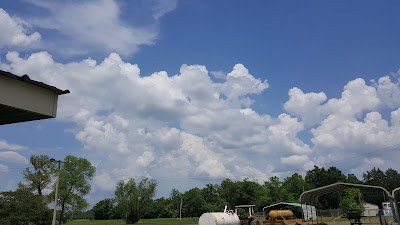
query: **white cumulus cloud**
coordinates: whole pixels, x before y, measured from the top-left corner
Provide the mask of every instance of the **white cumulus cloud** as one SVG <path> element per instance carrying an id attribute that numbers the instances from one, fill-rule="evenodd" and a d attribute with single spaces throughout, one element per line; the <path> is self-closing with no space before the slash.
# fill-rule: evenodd
<path id="1" fill-rule="evenodd" d="M 18 153 L 13 151 L 1 151 L 0 154 L 0 162 L 5 163 L 5 162 L 10 163 L 27 164 L 29 163 L 29 160 L 25 157 Z"/>
<path id="2" fill-rule="evenodd" d="M 27 149 L 27 147 L 19 145 L 13 144 L 11 144 L 4 140 L 0 140 L 0 150 L 10 150 L 15 151 Z"/>
<path id="3" fill-rule="evenodd" d="M 41 35 L 37 32 L 30 33 L 29 28 L 29 24 L 21 19 L 19 18 L 11 17 L 4 9 L 0 8 L 0 29 L 7 32 L 0 32 L 0 48 L 7 47 L 17 47 L 32 45 L 37 43 L 41 40 Z"/>
<path id="4" fill-rule="evenodd" d="M 257 112 L 252 96 L 266 91 L 270 84 L 253 76 L 245 66 L 236 64 L 224 79 L 215 80 L 204 65 L 182 65 L 178 74 L 171 75 L 164 71 L 159 71 L 146 75 L 141 74 L 138 65 L 126 62 L 117 54 L 113 53 L 100 62 L 90 59 L 60 64 L 47 52 L 38 52 L 21 58 L 17 52 L 9 52 L 6 56 L 7 62 L 1 62 L 0 67 L 16 74 L 27 74 L 33 79 L 72 91 L 67 95 L 59 96 L 59 118 L 74 122 L 75 137 L 84 146 L 84 154 L 92 161 L 102 161 L 97 170 L 99 175 L 93 181 L 100 190 L 111 190 L 118 181 L 134 176 L 150 176 L 163 181 L 177 179 L 207 178 L 219 179 L 227 177 L 234 179 L 252 178 L 263 179 L 275 175 L 287 175 L 290 171 L 303 172 L 315 165 L 327 165 L 331 162 L 337 162 L 346 157 L 361 156 L 367 160 L 378 156 L 368 153 L 374 150 L 395 145 L 400 132 L 400 109 L 393 108 L 389 119 L 380 112 L 383 100 L 374 84 L 368 85 L 361 79 L 352 80 L 344 88 L 340 98 L 329 98 L 323 93 L 305 93 L 297 87 L 289 90 L 289 99 L 284 106 L 286 112 L 275 117 Z M 356 163 L 346 164 L 345 171 L 359 171 L 364 161 L 360 160 Z"/>
<path id="5" fill-rule="evenodd" d="M 141 4 L 137 2 L 131 4 L 133 8 L 123 8 L 127 6 L 118 1 L 111 0 L 89 1 L 71 1 L 70 5 L 63 2 L 43 0 L 32 0 L 28 2 L 33 7 L 38 7 L 44 12 L 39 15 L 20 15 L 26 17 L 34 28 L 50 31 L 54 35 L 48 35 L 43 39 L 42 46 L 46 50 L 65 55 L 84 55 L 92 53 L 103 53 L 108 54 L 112 52 L 117 52 L 123 55 L 132 55 L 138 51 L 139 46 L 146 45 L 152 45 L 158 36 L 159 30 L 158 26 L 159 20 L 162 16 L 176 8 L 177 0 L 155 1 L 145 1 Z M 12 40 L 18 44 L 27 44 L 40 38 L 39 33 L 34 33 L 29 36 L 15 35 L 18 34 L 23 34 L 21 28 L 14 28 L 12 23 L 5 28 L 11 27 L 14 34 Z M 151 14 L 153 19 L 143 24 L 144 19 L 141 17 L 133 17 L 130 11 L 137 10 L 145 12 L 143 18 L 147 14 Z M 129 15 L 121 15 L 126 12 Z"/>

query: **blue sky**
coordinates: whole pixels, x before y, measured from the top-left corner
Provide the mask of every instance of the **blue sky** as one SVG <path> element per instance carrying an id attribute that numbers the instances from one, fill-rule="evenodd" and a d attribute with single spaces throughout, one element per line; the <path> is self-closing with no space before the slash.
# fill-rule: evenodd
<path id="1" fill-rule="evenodd" d="M 303 174 L 314 166 L 336 166 L 346 173 L 353 173 L 361 178 L 362 173 L 375 167 L 400 169 L 395 159 L 399 159 L 400 111 L 400 90 L 399 79 L 400 57 L 400 22 L 397 18 L 399 3 L 395 1 L 310 1 L 306 2 L 286 1 L 136 1 L 20 1 L 4 0 L 0 5 L 0 27 L 7 32 L 0 33 L 0 68 L 19 75 L 27 74 L 33 79 L 71 90 L 71 94 L 60 96 L 58 117 L 54 119 L 2 126 L 0 130 L 0 166 L 1 190 L 13 189 L 21 179 L 22 169 L 30 165 L 26 162 L 31 154 L 45 154 L 59 159 L 69 154 L 87 158 L 97 166 L 97 176 L 92 180 L 93 191 L 87 198 L 92 204 L 112 194 L 117 181 L 130 177 L 151 176 L 159 181 L 158 196 L 167 196 L 173 187 L 183 191 L 195 186 L 201 187 L 208 183 L 215 183 L 225 178 L 240 179 L 247 177 L 261 181 L 275 175 L 284 178 L 294 172 Z M 358 161 L 344 159 L 355 156 Z"/>

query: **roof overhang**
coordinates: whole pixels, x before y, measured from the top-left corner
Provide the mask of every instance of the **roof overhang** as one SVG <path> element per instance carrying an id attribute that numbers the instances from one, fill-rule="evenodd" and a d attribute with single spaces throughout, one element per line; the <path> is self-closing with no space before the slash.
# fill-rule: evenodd
<path id="1" fill-rule="evenodd" d="M 317 203 L 319 199 L 320 196 L 331 193 L 346 190 L 344 189 L 355 188 L 360 189 L 361 192 L 378 192 L 382 193 L 383 192 L 389 196 L 391 196 L 391 194 L 385 189 L 383 187 L 370 185 L 356 184 L 340 182 L 336 183 L 318 188 L 303 192 L 300 197 L 300 202 L 309 203 Z"/>
<path id="2" fill-rule="evenodd" d="M 0 125 L 43 119 L 56 117 L 57 109 L 58 96 L 69 93 L 69 90 L 62 90 L 44 83 L 32 80 L 26 75 L 18 76 L 8 72 L 0 70 Z"/>

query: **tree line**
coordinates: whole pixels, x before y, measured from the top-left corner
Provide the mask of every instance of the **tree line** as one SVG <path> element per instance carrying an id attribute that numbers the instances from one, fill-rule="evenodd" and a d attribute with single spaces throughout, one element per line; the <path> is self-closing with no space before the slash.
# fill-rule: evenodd
<path id="1" fill-rule="evenodd" d="M 184 192 L 180 192 L 175 189 L 171 190 L 170 196 L 156 199 L 151 198 L 155 194 L 157 182 L 144 177 L 137 186 L 132 178 L 127 182 L 122 181 L 116 186 L 115 198 L 110 198 L 99 201 L 92 209 L 95 219 L 103 220 L 110 219 L 125 219 L 127 223 L 135 222 L 140 218 L 178 218 L 181 212 L 183 217 L 197 217 L 205 212 L 222 211 L 225 205 L 232 209 L 235 205 L 248 204 L 256 205 L 257 210 L 261 211 L 263 207 L 280 202 L 299 202 L 299 198 L 302 192 L 338 182 L 343 182 L 381 186 L 390 191 L 400 186 L 400 175 L 395 169 L 389 169 L 385 171 L 375 168 L 364 173 L 362 182 L 352 174 L 345 175 L 336 167 L 327 168 L 315 166 L 312 170 L 308 171 L 304 177 L 297 173 L 281 180 L 276 175 L 262 183 L 249 179 L 238 181 L 227 179 L 218 184 L 208 184 L 201 188 L 196 187 Z M 387 201 L 381 193 L 367 193 L 363 196 L 358 189 L 350 189 L 340 193 L 333 193 L 321 197 L 317 207 L 321 209 L 341 208 L 353 213 L 360 213 L 362 206 L 359 201 L 360 199 L 381 206 L 382 201 Z M 132 187 L 130 193 L 148 193 L 144 195 L 138 195 L 132 194 L 133 198 L 127 195 L 128 191 L 123 192 L 128 186 Z M 134 220 L 129 220 L 129 215 L 134 216 Z M 139 202 L 140 210 L 135 208 Z M 139 197 L 145 195 L 145 200 Z"/>
<path id="2" fill-rule="evenodd" d="M 381 186 L 390 191 L 400 186 L 400 174 L 394 169 L 381 170 L 377 168 L 364 172 L 361 180 L 352 174 L 344 174 L 336 167 L 327 168 L 315 166 L 303 176 L 296 173 L 282 180 L 276 175 L 261 183 L 250 179 L 238 181 L 226 179 L 217 184 L 206 184 L 203 188 L 196 187 L 181 193 L 176 189 L 171 190 L 169 197 L 155 198 L 157 187 L 157 181 L 146 177 L 136 180 L 132 178 L 117 183 L 114 197 L 101 200 L 89 211 L 94 215 L 94 219 L 104 220 L 111 219 L 124 219 L 127 224 L 132 224 L 143 218 L 177 218 L 181 215 L 185 217 L 197 217 L 205 212 L 222 211 L 226 204 L 231 210 L 235 205 L 248 204 L 254 204 L 259 212 L 266 206 L 280 202 L 298 202 L 301 193 L 308 190 L 338 182 L 354 183 Z M 55 181 L 59 173 L 59 193 L 57 202 L 58 220 L 59 224 L 66 221 L 72 214 L 85 211 L 89 206 L 85 196 L 90 193 L 91 188 L 89 181 L 95 174 L 95 167 L 86 159 L 68 155 L 61 164 L 59 170 L 56 164 L 46 155 L 34 155 L 29 158 L 32 166 L 23 170 L 24 182 L 19 183 L 15 191 L 0 192 L 0 224 L 10 225 L 15 224 L 32 224 L 39 225 L 50 224 L 52 213 L 55 190 Z M 382 193 L 361 193 L 352 190 L 341 193 L 333 193 L 321 197 L 317 207 L 323 209 L 345 207 L 349 205 L 355 206 L 353 202 L 360 199 L 381 206 L 382 201 L 387 201 Z M 354 206 L 352 210 L 361 210 Z"/>

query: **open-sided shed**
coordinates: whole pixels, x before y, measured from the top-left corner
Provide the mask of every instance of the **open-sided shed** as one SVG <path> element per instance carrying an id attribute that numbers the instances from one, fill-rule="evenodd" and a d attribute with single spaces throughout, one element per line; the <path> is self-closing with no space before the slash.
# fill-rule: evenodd
<path id="1" fill-rule="evenodd" d="M 300 197 L 300 202 L 305 203 L 317 203 L 320 197 L 320 196 L 331 193 L 345 190 L 351 188 L 356 188 L 363 192 L 377 192 L 384 193 L 388 196 L 390 203 L 392 207 L 394 223 L 399 221 L 399 208 L 397 203 L 395 199 L 397 192 L 400 188 L 396 188 L 391 193 L 384 188 L 379 186 L 367 185 L 338 182 L 336 183 L 303 192 Z"/>

